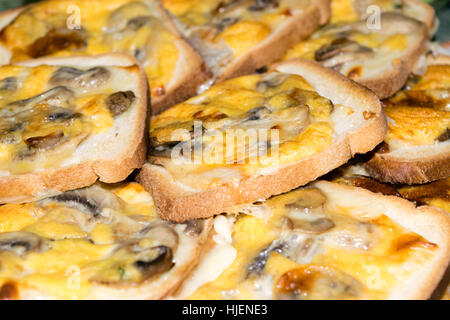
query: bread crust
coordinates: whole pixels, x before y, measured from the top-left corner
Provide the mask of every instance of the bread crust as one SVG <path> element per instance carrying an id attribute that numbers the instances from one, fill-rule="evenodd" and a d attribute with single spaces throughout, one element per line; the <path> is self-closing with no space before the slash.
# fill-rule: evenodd
<path id="1" fill-rule="evenodd" d="M 438 26 L 438 21 L 435 12 L 434 8 L 430 5 L 429 4 L 419 0 L 404 0 L 404 2 L 408 3 L 412 6 L 416 6 L 416 7 L 420 8 L 423 15 L 420 17 L 414 17 L 418 20 L 422 22 L 426 25 L 429 30 L 429 34 L 431 38 L 437 30 Z"/>
<path id="2" fill-rule="evenodd" d="M 345 193 L 355 200 L 356 203 L 349 204 L 345 202 L 342 206 L 356 207 L 359 204 L 365 204 L 364 209 L 376 210 L 380 210 L 380 214 L 384 214 L 397 223 L 431 241 L 439 246 L 439 252 L 434 258 L 427 261 L 423 267 L 424 270 L 419 270 L 412 275 L 410 281 L 393 289 L 388 299 L 428 299 L 431 295 L 441 279 L 450 261 L 450 215 L 445 211 L 435 207 L 425 206 L 415 207 L 413 203 L 399 197 L 393 196 L 387 196 L 371 192 L 365 189 L 346 185 L 323 181 L 317 181 L 311 185 L 317 187 L 326 193 L 328 197 L 332 196 L 334 201 L 339 203 L 346 201 Z M 357 193 L 357 198 L 353 195 Z"/>
<path id="3" fill-rule="evenodd" d="M 352 131 L 322 152 L 294 163 L 286 165 L 269 174 L 248 177 L 235 184 L 225 184 L 221 186 L 200 192 L 194 192 L 179 184 L 175 181 L 166 169 L 149 163 L 145 164 L 136 179 L 148 190 L 152 193 L 158 212 L 162 218 L 180 222 L 194 218 L 206 218 L 222 212 L 232 206 L 257 201 L 278 194 L 286 192 L 309 182 L 345 163 L 357 153 L 364 153 L 373 149 L 378 143 L 384 139 L 387 128 L 385 119 L 378 99 L 372 92 L 330 69 L 325 68 L 314 62 L 299 59 L 278 64 L 273 66 L 275 70 L 302 75 L 312 84 L 319 93 L 343 104 L 347 102 L 357 106 L 364 105 L 368 111 L 374 115 L 356 130 Z"/>
<path id="4" fill-rule="evenodd" d="M 221 74 L 216 81 L 218 82 L 235 77 L 251 73 L 258 69 L 263 67 L 268 64 L 281 58 L 289 48 L 310 35 L 321 25 L 325 24 L 328 20 L 331 14 L 330 0 L 315 0 L 314 5 L 308 8 L 303 13 L 299 14 L 287 24 L 250 50 L 235 59 Z"/>
<path id="5" fill-rule="evenodd" d="M 384 182 L 409 184 L 422 184 L 449 177 L 450 175 L 450 145 L 443 145 L 433 146 L 425 153 L 417 149 L 416 156 L 400 156 L 389 153 L 384 153 L 379 151 L 374 153 L 372 157 L 363 165 L 371 177 Z M 443 55 L 435 57 L 428 57 L 428 65 L 440 65 L 450 63 L 450 57 Z M 413 153 L 409 150 L 409 154 Z"/>
<path id="6" fill-rule="evenodd" d="M 433 155 L 416 159 L 411 159 L 393 156 L 388 153 L 381 153 L 377 152 L 373 156 L 364 166 L 370 176 L 382 182 L 395 183 L 401 183 L 410 185 L 415 184 L 422 184 L 433 181 L 446 178 L 450 176 L 450 152 L 447 147 L 447 151 L 442 153 L 437 153 Z"/>
<path id="7" fill-rule="evenodd" d="M 139 80 L 137 96 L 142 98 L 136 109 L 138 120 L 133 137 L 125 153 L 119 155 L 114 159 L 85 161 L 87 162 L 30 173 L 0 177 L 0 203 L 19 202 L 28 202 L 55 195 L 67 190 L 75 189 L 91 185 L 97 180 L 109 183 L 123 181 L 133 170 L 142 166 L 146 159 L 145 124 L 148 102 L 148 86 L 144 72 L 139 68 Z M 95 57 L 78 56 L 59 58 L 44 58 L 20 63 L 20 65 L 33 67 L 42 64 L 59 65 L 67 64 L 88 66 L 101 65 L 131 66 L 136 65 L 136 61 L 130 56 L 121 54 L 108 54 Z"/>

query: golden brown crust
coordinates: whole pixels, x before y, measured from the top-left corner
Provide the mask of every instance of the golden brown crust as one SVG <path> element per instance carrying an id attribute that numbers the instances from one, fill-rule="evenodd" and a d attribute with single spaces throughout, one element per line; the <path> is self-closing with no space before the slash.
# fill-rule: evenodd
<path id="1" fill-rule="evenodd" d="M 65 191 L 92 185 L 97 179 L 110 183 L 122 181 L 136 168 L 140 168 L 145 161 L 146 156 L 145 129 L 145 123 L 148 101 L 148 87 L 144 72 L 139 68 L 139 83 L 137 96 L 142 97 L 142 101 L 136 109 L 139 121 L 135 126 L 135 130 L 133 138 L 130 142 L 127 149 L 123 154 L 119 154 L 115 159 L 89 161 L 65 167 L 50 169 L 38 172 L 0 177 L 0 202 L 26 202 L 44 198 Z M 104 64 L 109 65 L 132 66 L 136 64 L 134 59 L 127 55 L 117 54 L 110 54 L 94 57 L 86 57 L 44 58 L 21 63 L 21 65 L 32 66 L 43 64 L 52 64 L 56 65 L 73 64 L 77 65 L 81 64 L 90 65 Z"/>
<path id="2" fill-rule="evenodd" d="M 297 162 L 281 167 L 273 173 L 255 176 L 243 179 L 237 184 L 228 184 L 215 188 L 199 192 L 192 192 L 177 184 L 165 169 L 151 164 L 145 164 L 138 176 L 138 180 L 147 190 L 151 191 L 157 208 L 162 218 L 181 222 L 189 219 L 209 217 L 222 212 L 234 205 L 242 204 L 268 198 L 273 195 L 286 192 L 309 182 L 345 163 L 357 153 L 365 153 L 374 148 L 384 137 L 387 129 L 384 116 L 381 111 L 380 102 L 373 93 L 341 75 L 314 62 L 299 59 L 278 64 L 273 67 L 282 72 L 288 72 L 308 76 L 307 81 L 311 82 L 319 93 L 339 101 L 338 103 L 350 102 L 357 107 L 363 106 L 374 115 L 356 130 L 351 132 L 322 152 Z"/>
<path id="3" fill-rule="evenodd" d="M 401 198 L 394 196 L 387 196 L 373 193 L 365 189 L 323 181 L 313 182 L 313 186 L 317 187 L 326 193 L 328 197 L 333 197 L 336 202 L 345 202 L 341 205 L 351 207 L 363 205 L 366 210 L 381 210 L 380 214 L 384 214 L 407 229 L 438 245 L 439 251 L 434 258 L 431 259 L 424 264 L 422 271 L 413 274 L 411 281 L 394 289 L 389 298 L 392 299 L 428 299 L 441 279 L 449 263 L 450 257 L 450 217 L 447 212 L 438 208 L 427 206 L 415 207 L 413 203 Z M 352 204 L 346 203 L 350 198 L 355 200 Z M 353 194 L 358 193 L 357 197 Z"/>
<path id="4" fill-rule="evenodd" d="M 222 81 L 231 78 L 251 73 L 260 68 L 282 57 L 289 48 L 310 35 L 321 25 L 327 21 L 331 13 L 330 4 L 330 0 L 314 0 L 314 6 L 305 9 L 305 11 L 295 17 L 291 22 L 244 54 L 236 58 L 232 64 L 218 77 L 217 81 Z"/>
<path id="5" fill-rule="evenodd" d="M 450 176 L 450 155 L 446 153 L 420 159 L 408 159 L 396 157 L 389 154 L 381 153 L 375 153 L 373 156 L 364 166 L 370 176 L 383 182 L 409 184 L 421 184 L 437 180 L 446 178 Z"/>

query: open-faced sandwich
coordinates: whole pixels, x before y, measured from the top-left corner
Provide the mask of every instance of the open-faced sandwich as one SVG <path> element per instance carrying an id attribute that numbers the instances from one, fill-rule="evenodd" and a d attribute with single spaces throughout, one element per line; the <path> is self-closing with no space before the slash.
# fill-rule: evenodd
<path id="1" fill-rule="evenodd" d="M 145 75 L 132 58 L 124 55 L 107 55 L 94 58 L 85 57 L 51 58 L 31 61 L 18 65 L 0 66 L 0 202 L 20 202 L 43 198 L 68 190 L 79 188 L 93 184 L 97 179 L 110 183 L 122 181 L 135 169 L 141 167 L 146 158 L 145 127 L 148 101 Z"/>
<path id="2" fill-rule="evenodd" d="M 174 16 L 180 31 L 198 51 L 202 56 L 213 74 L 213 78 L 200 89 L 204 90 L 215 80 L 222 80 L 250 73 L 281 57 L 286 51 L 291 46 L 309 35 L 328 20 L 330 13 L 330 7 L 329 0 L 244 0 L 224 1 L 218 0 L 164 0 L 163 3 Z"/>
<path id="3" fill-rule="evenodd" d="M 108 186 L 97 183 L 91 187 L 67 192 L 41 201 L 24 204 L 9 204 L 0 206 L 0 299 L 156 299 L 163 298 L 177 288 L 197 262 L 202 244 L 207 238 L 211 225 L 210 221 L 204 220 L 191 221 L 185 224 L 174 224 L 159 219 L 155 212 L 151 196 L 138 184 L 130 183 Z"/>
<path id="4" fill-rule="evenodd" d="M 151 120 L 149 161 L 140 172 L 138 179 L 153 195 L 157 207 L 162 217 L 178 221 L 211 216 L 222 212 L 228 207 L 267 198 L 275 194 L 286 192 L 311 181 L 348 161 L 353 155 L 370 151 L 385 137 L 386 125 L 379 101 L 373 93 L 336 72 L 311 61 L 297 60 L 277 64 L 271 72 L 235 78 L 213 86 L 204 93 L 168 109 Z"/>
<path id="5" fill-rule="evenodd" d="M 198 85 L 207 79 L 207 74 L 204 69 L 202 59 L 181 37 L 158 1 L 149 0 L 49 0 L 5 12 L 0 13 L 0 63 L 5 64 L 47 56 L 95 55 L 113 52 L 125 53 L 134 56 L 146 71 L 151 90 L 153 113 L 157 113 L 168 106 L 195 94 Z"/>
<path id="6" fill-rule="evenodd" d="M 394 183 L 418 184 L 446 178 L 450 176 L 450 64 L 450 60 L 447 56 L 429 60 L 427 69 L 424 75 L 411 77 L 405 88 L 390 99 L 384 102 L 384 111 L 388 118 L 389 130 L 384 142 L 373 156 L 365 165 L 366 170 L 377 180 Z"/>
<path id="7" fill-rule="evenodd" d="M 196 279 L 196 286 L 188 286 L 192 280 L 187 280 L 180 293 L 192 299 L 415 299 L 428 298 L 441 278 L 450 260 L 450 216 L 445 212 L 436 208 L 425 206 L 416 208 L 413 204 L 401 198 L 376 194 L 363 189 L 318 180 L 305 188 L 298 189 L 262 202 L 236 208 L 231 213 L 241 213 L 237 216 L 229 215 L 227 220 L 231 229 L 224 237 L 224 227 L 215 232 L 214 241 L 197 270 L 205 270 L 207 263 L 212 269 L 222 270 L 216 278 L 203 277 L 195 270 L 191 277 Z M 228 251 L 236 257 L 230 260 L 207 259 L 223 246 L 220 241 L 228 238 L 235 252 Z M 221 261 L 229 264 L 222 266 Z"/>

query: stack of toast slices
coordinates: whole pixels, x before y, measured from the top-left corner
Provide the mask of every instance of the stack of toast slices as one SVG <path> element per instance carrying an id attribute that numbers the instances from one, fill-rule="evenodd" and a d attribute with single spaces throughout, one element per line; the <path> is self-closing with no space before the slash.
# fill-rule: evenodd
<path id="1" fill-rule="evenodd" d="M 46 0 L 0 14 L 0 299 L 7 299 L 345 299 L 449 299 L 450 221 L 450 58 L 433 38 L 439 24 L 432 7 L 419 0 Z"/>

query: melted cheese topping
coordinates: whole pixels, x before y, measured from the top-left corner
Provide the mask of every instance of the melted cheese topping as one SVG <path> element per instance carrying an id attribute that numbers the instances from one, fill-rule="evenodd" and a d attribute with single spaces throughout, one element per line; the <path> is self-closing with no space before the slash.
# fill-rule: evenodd
<path id="1" fill-rule="evenodd" d="M 285 60 L 297 58 L 301 58 L 318 61 L 325 66 L 330 67 L 340 72 L 350 78 L 357 81 L 364 78 L 373 76 L 378 73 L 395 64 L 417 35 L 413 32 L 407 33 L 395 33 L 395 30 L 388 30 L 390 32 L 365 29 L 364 23 L 358 22 L 348 22 L 340 24 L 329 25 L 316 32 L 308 39 L 297 44 L 288 51 L 281 60 Z"/>
<path id="2" fill-rule="evenodd" d="M 214 86 L 204 93 L 175 106 L 152 119 L 150 127 L 150 138 L 153 149 L 150 153 L 150 162 L 164 166 L 177 181 L 193 188 L 205 188 L 226 183 L 232 183 L 243 177 L 260 174 L 265 170 L 271 170 L 321 152 L 331 144 L 335 136 L 332 124 L 329 121 L 333 108 L 332 102 L 316 93 L 304 79 L 298 76 L 273 73 L 271 74 L 246 76 L 227 81 Z"/>
<path id="3" fill-rule="evenodd" d="M 0 43 L 12 52 L 11 62 L 21 61 L 42 56 L 63 56 L 85 54 L 94 55 L 112 52 L 119 52 L 128 53 L 136 57 L 141 63 L 147 74 L 153 95 L 163 95 L 173 76 L 178 59 L 179 53 L 175 43 L 178 37 L 163 25 L 159 17 L 156 9 L 139 0 L 112 0 L 107 2 L 99 0 L 90 1 L 80 0 L 50 0 L 36 3 L 29 9 L 20 14 L 14 21 L 3 30 Z"/>
<path id="4" fill-rule="evenodd" d="M 268 200 L 263 205 L 270 207 L 270 215 L 263 218 L 242 214 L 238 218 L 232 229 L 232 243 L 237 251 L 237 256 L 232 265 L 215 280 L 203 285 L 189 298 L 194 299 L 386 299 L 392 288 L 407 281 L 412 272 L 435 254 L 436 245 L 405 229 L 380 212 L 378 217 L 362 219 L 364 213 L 352 214 L 351 209 L 329 207 L 326 202 L 326 197 L 317 189 L 300 189 Z"/>
<path id="5" fill-rule="evenodd" d="M 0 170 L 16 173 L 30 172 L 39 168 L 46 168 L 56 165 L 69 157 L 74 151 L 88 136 L 105 132 L 113 126 L 116 114 L 112 114 L 108 104 L 108 98 L 118 90 L 117 76 L 122 79 L 130 79 L 136 75 L 138 71 L 137 67 L 122 68 L 104 67 L 98 67 L 90 69 L 75 69 L 70 67 L 48 66 L 43 65 L 32 68 L 15 66 L 5 66 L 0 68 Z"/>
<path id="6" fill-rule="evenodd" d="M 171 226 L 157 217 L 151 196 L 138 183 L 126 183 L 111 186 L 95 185 L 80 192 L 78 199 L 74 197 L 58 200 L 49 199 L 38 202 L 21 205 L 5 205 L 0 207 L 0 290 L 3 295 L 2 286 L 12 285 L 19 294 L 15 297 L 6 297 L 0 294 L 1 298 L 25 298 L 31 293 L 38 292 L 40 296 L 61 299 L 82 299 L 99 297 L 97 292 L 103 287 L 109 287 L 113 290 L 129 286 L 137 286 L 151 277 L 151 281 L 159 281 L 158 286 L 162 286 L 170 276 L 165 274 L 178 262 L 182 262 L 177 249 L 177 244 L 170 240 L 174 237 L 188 244 L 193 239 L 182 235 L 185 225 Z M 151 264 L 152 255 L 142 248 L 146 248 L 170 244 L 173 251 L 173 259 L 153 275 L 145 274 L 145 263 Z M 191 255 L 190 248 L 180 245 L 184 255 Z M 99 206 L 96 215 L 90 216 L 89 210 L 94 210 Z M 7 235 L 12 235 L 16 242 L 6 239 Z M 151 288 L 145 293 L 147 297 L 152 295 Z M 136 261 L 144 261 L 141 268 Z"/>
<path id="7" fill-rule="evenodd" d="M 438 66 L 429 66 L 423 77 L 411 79 L 407 85 L 406 89 L 398 93 L 386 103 L 385 112 L 389 119 L 389 129 L 388 134 L 385 140 L 391 149 L 404 146 L 432 145 L 449 140 L 443 136 L 450 130 L 450 65 L 442 65 Z"/>
<path id="8" fill-rule="evenodd" d="M 285 20 L 301 11 L 304 8 L 311 6 L 311 0 L 284 0 L 273 2 L 236 1 L 231 3 L 215 0 L 211 1 L 203 0 L 199 1 L 191 0 L 184 1 L 172 0 L 164 0 L 163 3 L 169 11 L 177 17 L 186 29 L 185 31 L 188 36 L 192 38 L 199 39 L 219 48 L 225 43 L 227 47 L 233 51 L 234 57 L 240 56 L 264 40 L 283 23 Z"/>

